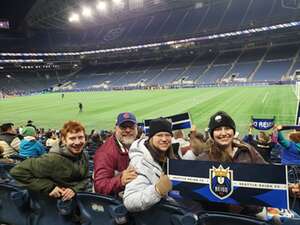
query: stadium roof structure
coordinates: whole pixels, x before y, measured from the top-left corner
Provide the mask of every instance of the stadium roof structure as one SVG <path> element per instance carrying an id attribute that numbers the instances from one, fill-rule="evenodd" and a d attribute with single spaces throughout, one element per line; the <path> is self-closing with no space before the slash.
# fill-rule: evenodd
<path id="1" fill-rule="evenodd" d="M 234 43 L 242 47 L 246 44 L 255 42 L 264 45 L 271 43 L 283 42 L 287 43 L 299 41 L 300 11 L 300 4 L 292 5 L 300 1 L 280 0 L 245 0 L 242 5 L 240 0 L 113 0 L 12 0 L 0 3 L 0 15 L 3 15 L 14 24 L 13 29 L 0 33 L 0 53 L 27 53 L 30 58 L 32 53 L 43 53 L 47 56 L 70 56 L 96 54 L 106 52 L 114 52 L 120 48 L 126 50 L 139 49 L 143 46 L 152 47 L 168 46 L 175 41 L 180 43 L 201 42 L 201 47 L 213 47 L 230 45 L 230 48 L 235 48 Z M 109 10 L 105 13 L 95 15 L 90 20 L 86 18 L 79 24 L 73 24 L 69 21 L 70 13 L 75 12 L 81 13 L 83 5 L 96 8 L 96 2 L 109 3 Z M 9 31 L 20 30 L 20 33 L 10 35 Z M 122 2 L 122 8 L 114 8 L 116 4 Z M 20 55 L 5 55 L 6 58 Z"/>
<path id="2" fill-rule="evenodd" d="M 187 1 L 177 0 L 104 0 L 100 1 L 107 3 L 110 11 L 106 13 L 99 14 L 93 18 L 92 22 L 84 25 L 86 28 L 94 26 L 98 26 L 110 23 L 113 23 L 136 17 L 141 15 L 145 15 L 169 9 L 192 6 L 196 4 L 201 7 L 201 5 L 209 2 L 209 0 L 189 0 Z M 29 27 L 40 29 L 53 29 L 64 30 L 73 28 L 70 25 L 68 18 L 71 12 L 78 10 L 83 7 L 83 4 L 93 8 L 95 8 L 98 1 L 92 0 L 83 1 L 77 0 L 37 0 L 26 16 L 26 21 Z M 122 4 L 121 8 L 115 7 L 113 2 L 119 2 L 116 4 Z M 222 0 L 214 0 L 214 2 L 220 1 Z"/>
<path id="3" fill-rule="evenodd" d="M 36 1 L 37 0 L 4 0 L 0 1 L 0 20 L 3 21 L 7 20 L 9 23 L 10 30 L 15 30 L 19 28 L 24 24 L 24 21 L 25 17 Z"/>

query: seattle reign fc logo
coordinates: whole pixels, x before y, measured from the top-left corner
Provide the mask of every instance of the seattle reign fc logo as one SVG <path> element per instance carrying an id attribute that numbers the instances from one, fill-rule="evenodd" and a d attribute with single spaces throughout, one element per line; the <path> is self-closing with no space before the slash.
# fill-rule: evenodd
<path id="1" fill-rule="evenodd" d="M 221 165 L 217 168 L 213 166 L 213 168 L 209 170 L 209 182 L 210 180 L 209 186 L 211 193 L 215 195 L 218 198 L 222 200 L 228 198 L 233 192 L 233 170 L 229 170 L 231 169 L 229 167 L 225 169 Z"/>

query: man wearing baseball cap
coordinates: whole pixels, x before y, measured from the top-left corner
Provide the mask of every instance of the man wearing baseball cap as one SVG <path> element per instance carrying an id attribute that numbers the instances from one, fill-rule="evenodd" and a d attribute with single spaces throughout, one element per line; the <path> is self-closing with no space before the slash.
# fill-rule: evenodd
<path id="1" fill-rule="evenodd" d="M 94 188 L 96 192 L 101 194 L 108 195 L 116 195 L 120 192 L 124 190 L 125 185 L 135 179 L 137 175 L 134 169 L 129 167 L 129 162 L 128 151 L 132 143 L 136 140 L 137 134 L 137 123 L 136 118 L 134 114 L 129 112 L 123 112 L 118 115 L 115 127 L 115 131 L 113 135 L 109 138 L 106 141 L 96 152 L 94 159 Z"/>

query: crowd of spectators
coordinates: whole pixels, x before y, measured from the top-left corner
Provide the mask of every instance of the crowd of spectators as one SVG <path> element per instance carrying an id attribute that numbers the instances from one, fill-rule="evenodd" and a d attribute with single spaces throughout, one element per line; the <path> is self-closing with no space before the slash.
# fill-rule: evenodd
<path id="1" fill-rule="evenodd" d="M 136 212 L 146 210 L 163 199 L 175 201 L 167 195 L 172 189 L 172 183 L 167 174 L 166 165 L 167 159 L 213 161 L 220 162 L 258 164 L 278 164 L 300 166 L 300 131 L 292 131 L 285 137 L 282 125 L 275 125 L 271 132 L 258 131 L 256 136 L 253 127 L 249 125 L 249 132 L 243 138 L 239 138 L 235 121 L 225 112 L 219 111 L 210 117 L 207 128 L 201 133 L 194 125 L 187 135 L 181 130 L 173 131 L 171 122 L 163 118 L 154 119 L 150 123 L 149 132 L 146 136 L 138 125 L 135 115 L 129 112 L 120 113 L 117 117 L 114 131 L 103 130 L 99 132 L 92 130 L 88 136 L 83 125 L 77 121 L 67 121 L 60 130 L 46 130 L 37 128 L 30 120 L 25 127 L 15 128 L 13 123 L 5 123 L 0 126 L 0 146 L 1 162 L 16 164 L 10 172 L 19 185 L 24 186 L 30 190 L 40 192 L 55 198 L 61 198 L 64 202 L 74 197 L 78 191 L 92 191 L 104 195 L 109 195 L 119 199 L 123 199 L 125 207 L 130 211 Z M 202 210 L 210 210 L 252 215 L 258 214 L 263 208 L 256 206 L 245 206 L 227 205 L 210 202 L 192 202 L 192 204 L 198 204 Z M 300 198 L 300 181 L 296 179 L 289 186 L 290 195 L 294 198 Z"/>

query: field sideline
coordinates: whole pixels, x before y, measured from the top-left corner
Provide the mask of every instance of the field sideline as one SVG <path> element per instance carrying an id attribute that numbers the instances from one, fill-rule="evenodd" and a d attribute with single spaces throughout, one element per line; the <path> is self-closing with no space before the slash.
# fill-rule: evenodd
<path id="1" fill-rule="evenodd" d="M 235 120 L 238 126 L 238 130 L 243 133 L 246 132 L 251 116 L 270 118 L 275 115 L 277 123 L 288 124 L 294 124 L 297 100 L 293 91 L 292 86 L 269 86 L 267 87 L 248 87 L 214 88 L 186 89 L 144 91 L 140 90 L 128 91 L 96 92 L 65 93 L 65 98 L 61 100 L 61 94 L 58 93 L 19 97 L 7 99 L 0 101 L 0 123 L 13 121 L 16 125 L 25 125 L 26 121 L 30 119 L 39 127 L 59 129 L 62 126 L 63 122 L 70 119 L 78 120 L 84 123 L 89 130 L 94 129 L 112 129 L 118 113 L 124 111 L 131 111 L 135 113 L 139 121 L 146 119 L 170 115 L 187 111 L 191 113 L 193 123 L 197 125 L 201 130 L 207 126 L 210 115 L 219 110 L 223 110 L 229 113 Z M 78 102 L 83 102 L 83 113 L 78 113 Z"/>

